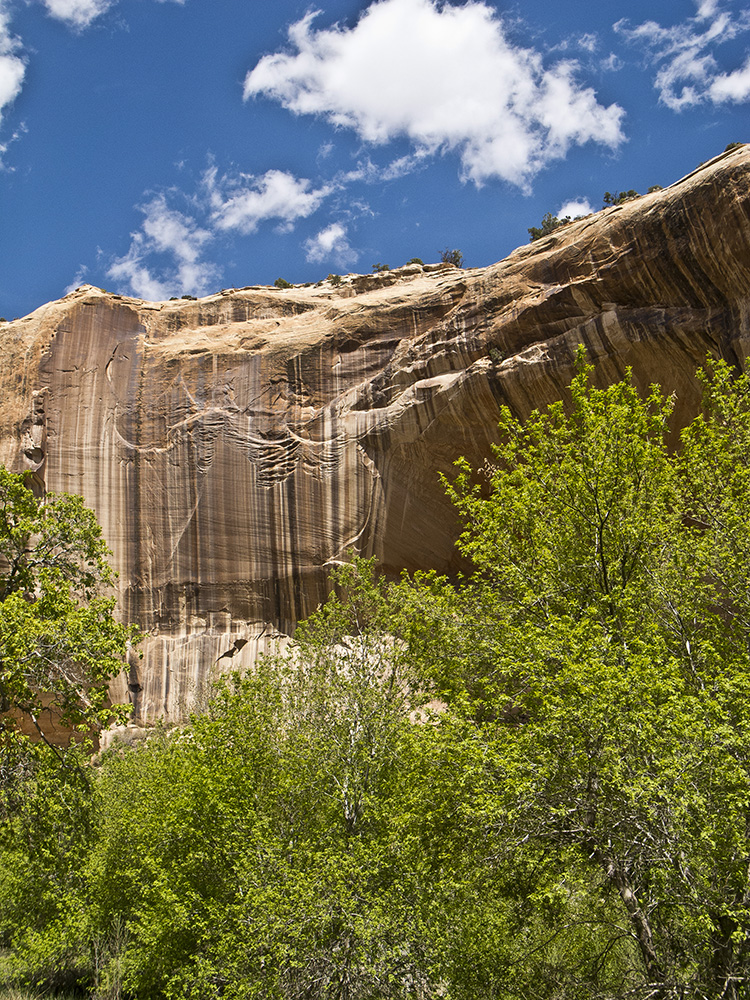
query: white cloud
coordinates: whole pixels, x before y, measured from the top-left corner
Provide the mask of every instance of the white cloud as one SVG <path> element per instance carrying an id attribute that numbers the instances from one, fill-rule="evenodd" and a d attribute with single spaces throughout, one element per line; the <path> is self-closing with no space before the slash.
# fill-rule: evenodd
<path id="1" fill-rule="evenodd" d="M 346 228 L 339 223 L 333 223 L 321 231 L 314 237 L 305 241 L 304 246 L 307 261 L 313 263 L 320 263 L 327 260 L 332 260 L 340 267 L 347 267 L 354 264 L 359 256 L 349 242 Z"/>
<path id="2" fill-rule="evenodd" d="M 727 101 L 743 101 L 750 98 L 750 59 L 739 69 L 729 73 L 722 73 L 714 55 L 715 48 L 750 29 L 750 11 L 742 10 L 736 15 L 720 8 L 719 0 L 698 0 L 696 15 L 675 26 L 665 28 L 652 20 L 631 28 L 626 20 L 618 21 L 613 27 L 630 42 L 644 47 L 651 62 L 659 67 L 654 81 L 661 103 L 676 111 L 708 101 L 718 104 Z"/>
<path id="3" fill-rule="evenodd" d="M 42 0 L 50 16 L 62 21 L 74 29 L 81 30 L 87 27 L 98 17 L 107 11 L 112 5 L 115 0 Z"/>
<path id="4" fill-rule="evenodd" d="M 84 283 L 84 280 L 89 270 L 88 266 L 82 263 L 79 267 L 71 283 L 65 287 L 63 295 L 67 295 L 74 291 Z"/>
<path id="5" fill-rule="evenodd" d="M 42 0 L 49 15 L 65 23 L 75 30 L 80 31 L 90 26 L 92 22 L 116 4 L 118 0 Z M 184 4 L 186 0 L 158 0 L 158 2 L 174 2 L 180 5 Z"/>
<path id="6" fill-rule="evenodd" d="M 221 230 L 235 230 L 243 234 L 253 233 L 263 220 L 277 219 L 285 231 L 290 230 L 297 219 L 307 217 L 314 213 L 332 189 L 329 185 L 314 189 L 308 179 L 298 178 L 287 172 L 278 170 L 270 170 L 258 177 L 245 174 L 219 177 L 216 167 L 211 167 L 203 177 L 211 208 L 212 225 Z"/>
<path id="7" fill-rule="evenodd" d="M 621 58 L 614 53 L 610 53 L 600 64 L 601 69 L 605 71 L 618 71 L 622 68 L 624 64 Z"/>
<path id="8" fill-rule="evenodd" d="M 750 55 L 744 65 L 739 69 L 727 74 L 721 74 L 715 77 L 709 88 L 709 97 L 715 103 L 722 103 L 726 101 L 741 102 L 750 99 Z"/>
<path id="9" fill-rule="evenodd" d="M 197 260 L 203 247 L 211 238 L 211 233 L 197 225 L 194 220 L 167 206 L 165 194 L 159 194 L 141 209 L 145 216 L 143 230 L 146 236 L 157 251 L 170 252 L 182 263 L 190 264 Z"/>
<path id="10" fill-rule="evenodd" d="M 208 249 L 215 240 L 227 233 L 250 235 L 263 222 L 277 221 L 280 232 L 290 231 L 297 219 L 310 216 L 334 187 L 327 185 L 316 189 L 309 180 L 275 169 L 257 177 L 241 173 L 221 175 L 213 164 L 203 175 L 197 190 L 191 194 L 172 189 L 155 195 L 139 208 L 144 217 L 140 228 L 132 234 L 128 253 L 111 261 L 106 274 L 138 296 L 156 301 L 177 294 L 205 295 L 220 279 L 221 269 L 207 258 Z M 342 233 L 342 239 L 332 241 L 330 253 L 342 259 L 353 252 Z M 174 208 L 175 203 L 189 206 L 185 212 Z"/>
<path id="11" fill-rule="evenodd" d="M 358 162 L 356 168 L 338 174 L 336 179 L 339 184 L 345 185 L 357 182 L 361 182 L 369 184 L 379 183 L 397 179 L 410 173 L 424 165 L 425 157 L 423 153 L 403 155 L 385 166 L 380 166 L 372 161 L 369 156 Z"/>
<path id="12" fill-rule="evenodd" d="M 571 145 L 593 141 L 615 148 L 622 140 L 621 122 L 624 113 L 618 105 L 601 106 L 593 90 L 577 83 L 578 63 L 565 59 L 545 69 L 540 53 L 511 44 L 494 9 L 479 0 L 470 0 L 462 6 L 440 5 L 438 0 L 377 0 L 366 9 L 355 26 L 313 30 L 314 12 L 288 28 L 293 52 L 277 52 L 262 58 L 245 79 L 244 97 L 263 95 L 277 100 L 296 114 L 324 114 L 332 124 L 354 129 L 367 143 L 385 143 L 399 136 L 408 136 L 421 156 L 454 150 L 460 157 L 463 177 L 478 184 L 495 177 L 523 186 L 549 161 L 565 156 Z"/>
<path id="13" fill-rule="evenodd" d="M 145 218 L 140 230 L 132 234 L 130 248 L 124 256 L 114 260 L 106 273 L 117 282 L 125 281 L 134 295 L 151 300 L 165 299 L 172 294 L 205 294 L 219 277 L 218 268 L 212 263 L 201 259 L 205 247 L 213 237 L 210 231 L 199 226 L 195 220 L 168 206 L 165 195 L 159 194 L 141 208 Z M 160 255 L 167 258 L 167 264 L 146 262 Z"/>
<path id="14" fill-rule="evenodd" d="M 10 31 L 10 16 L 7 3 L 0 0 L 0 123 L 4 111 L 15 99 L 21 91 L 26 69 L 26 61 L 20 53 L 21 43 Z"/>
<path id="15" fill-rule="evenodd" d="M 123 257 L 116 259 L 107 271 L 107 275 L 117 282 L 125 282 L 128 290 L 135 296 L 152 301 L 160 301 L 168 298 L 172 291 L 182 291 L 176 284 L 158 279 L 143 261 L 143 257 L 148 251 L 141 234 L 133 234 L 130 248 L 127 254 Z"/>
<path id="16" fill-rule="evenodd" d="M 591 214 L 594 210 L 586 198 L 578 198 L 566 202 L 562 205 L 556 214 L 557 218 L 569 218 L 574 219 Z"/>
<path id="17" fill-rule="evenodd" d="M 596 34 L 591 33 L 587 33 L 579 37 L 578 42 L 579 47 L 580 47 L 586 51 L 592 53 L 598 48 L 598 38 Z"/>

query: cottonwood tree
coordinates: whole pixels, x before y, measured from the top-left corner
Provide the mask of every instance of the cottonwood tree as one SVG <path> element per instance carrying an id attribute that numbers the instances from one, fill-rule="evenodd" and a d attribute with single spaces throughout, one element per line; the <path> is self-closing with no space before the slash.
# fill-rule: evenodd
<path id="1" fill-rule="evenodd" d="M 98 728 L 119 712 L 107 704 L 107 682 L 122 669 L 128 645 L 136 639 L 136 631 L 114 619 L 114 598 L 106 592 L 115 580 L 107 562 L 108 551 L 93 513 L 77 496 L 50 493 L 40 499 L 31 492 L 25 476 L 0 470 L 0 741 L 12 740 L 20 716 L 30 723 L 41 739 L 46 739 L 43 712 L 50 711 L 58 724 L 71 728 Z"/>
<path id="2" fill-rule="evenodd" d="M 80 497 L 50 493 L 39 499 L 29 489 L 27 477 L 0 470 L 0 944 L 13 950 L 8 968 L 29 984 L 43 983 L 52 990 L 73 988 L 85 970 L 80 964 L 83 952 L 71 944 L 90 841 L 93 770 L 87 765 L 92 749 L 88 738 L 111 719 L 123 716 L 125 710 L 108 704 L 108 681 L 122 669 L 128 645 L 137 639 L 136 630 L 115 621 L 110 590 L 114 577 L 107 563 L 108 551 L 92 511 L 85 507 Z M 47 719 L 56 727 L 63 727 L 76 737 L 68 748 L 52 745 Z"/>
<path id="3" fill-rule="evenodd" d="M 464 461 L 448 489 L 466 525 L 458 546 L 477 568 L 468 585 L 451 596 L 449 587 L 431 582 L 436 598 L 432 622 L 425 616 L 433 672 L 462 723 L 469 760 L 462 769 L 476 776 L 464 803 L 463 818 L 485 845 L 484 863 L 500 872 L 536 865 L 538 884 L 528 899 L 556 900 L 557 926 L 549 924 L 549 937 L 529 935 L 544 906 L 532 906 L 514 969 L 532 970 L 513 996 L 561 995 L 740 998 L 745 992 L 750 964 L 750 893 L 747 844 L 750 795 L 750 663 L 748 656 L 750 541 L 746 516 L 750 478 L 750 381 L 719 363 L 708 368 L 705 412 L 685 433 L 682 455 L 670 455 L 664 442 L 671 406 L 655 388 L 644 401 L 629 379 L 603 390 L 591 386 L 592 371 L 581 356 L 567 409 L 561 402 L 521 423 L 505 411 L 494 461 L 478 479 Z M 577 925 L 597 935 L 598 951 L 578 959 L 555 948 Z"/>
<path id="4" fill-rule="evenodd" d="M 179 997 L 240 996 L 289 1000 L 384 1000 L 415 995 L 423 1000 L 444 995 L 443 984 L 430 979 L 419 901 L 429 895 L 421 872 L 399 840 L 399 805 L 412 728 L 407 717 L 408 676 L 405 643 L 397 637 L 402 614 L 397 590 L 378 576 L 372 561 L 358 560 L 335 571 L 336 592 L 297 632 L 289 654 L 258 663 L 248 675 L 228 680 L 203 715 L 182 731 L 155 736 L 138 749 L 109 756 L 98 787 L 100 837 L 89 864 L 91 911 L 100 938 L 111 939 L 114 927 L 126 928 L 124 954 L 112 955 L 102 979 L 112 978 L 117 962 L 125 969 L 124 987 L 134 995 Z"/>

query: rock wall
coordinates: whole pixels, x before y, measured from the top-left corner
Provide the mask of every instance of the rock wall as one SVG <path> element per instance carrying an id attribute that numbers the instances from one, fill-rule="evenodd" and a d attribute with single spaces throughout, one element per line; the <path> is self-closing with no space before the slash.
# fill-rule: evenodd
<path id="1" fill-rule="evenodd" d="M 742 147 L 710 162 L 667 189 L 598 213 L 518 250 L 493 267 L 463 270 L 443 264 L 347 278 L 340 286 L 230 289 L 197 301 L 144 302 L 86 287 L 0 328 L 0 460 L 12 469 L 32 469 L 40 488 L 80 492 L 97 513 L 120 576 L 120 613 L 149 631 L 142 660 L 131 663 L 129 686 L 139 719 L 177 718 L 204 696 L 207 682 L 223 667 L 246 665 L 325 598 L 329 568 L 350 550 L 377 555 L 387 570 L 455 567 L 456 520 L 437 480 L 461 454 L 478 464 L 488 455 L 502 404 L 520 415 L 564 396 L 577 344 L 584 343 L 602 384 L 621 377 L 629 365 L 642 388 L 656 380 L 678 396 L 678 419 L 687 420 L 700 403 L 694 372 L 708 353 L 744 361 L 750 330 L 750 148 Z"/>

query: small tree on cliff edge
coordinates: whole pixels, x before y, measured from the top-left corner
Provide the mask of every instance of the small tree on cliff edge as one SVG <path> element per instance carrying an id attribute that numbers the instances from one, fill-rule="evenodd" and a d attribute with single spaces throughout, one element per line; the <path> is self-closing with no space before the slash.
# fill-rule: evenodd
<path id="1" fill-rule="evenodd" d="M 440 256 L 441 262 L 446 263 L 450 263 L 459 268 L 463 267 L 463 253 L 458 249 L 451 249 L 446 247 L 441 253 Z"/>
<path id="2" fill-rule="evenodd" d="M 136 630 L 117 622 L 113 615 L 115 599 L 105 594 L 115 577 L 107 562 L 108 550 L 94 515 L 78 496 L 50 493 L 38 500 L 28 487 L 26 476 L 0 469 L 0 746 L 19 740 L 18 721 L 22 717 L 34 727 L 42 740 L 46 741 L 44 718 L 47 712 L 61 725 L 86 731 L 103 727 L 114 717 L 123 717 L 123 707 L 108 707 L 108 682 L 123 669 L 127 648 L 136 638 Z"/>

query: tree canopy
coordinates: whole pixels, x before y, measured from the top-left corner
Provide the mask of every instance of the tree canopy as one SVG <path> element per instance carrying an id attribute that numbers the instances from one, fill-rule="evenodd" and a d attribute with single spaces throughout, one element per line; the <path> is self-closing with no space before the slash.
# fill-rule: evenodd
<path id="1" fill-rule="evenodd" d="M 683 434 L 681 452 L 668 453 L 664 436 L 671 405 L 655 388 L 644 401 L 628 379 L 601 391 L 591 386 L 592 370 L 581 360 L 571 388 L 571 409 L 559 403 L 521 423 L 505 411 L 494 461 L 479 484 L 465 462 L 448 488 L 466 524 L 458 545 L 477 567 L 474 575 L 432 623 L 432 668 L 454 706 L 472 724 L 482 791 L 473 807 L 474 821 L 494 843 L 494 854 L 523 869 L 531 857 L 540 856 L 538 893 L 545 882 L 556 903 L 555 936 L 585 925 L 600 936 L 599 950 L 576 969 L 566 964 L 547 973 L 564 990 L 603 989 L 608 975 L 618 970 L 603 995 L 740 997 L 748 970 L 749 904 L 747 822 L 750 797 L 750 667 L 747 638 L 750 544 L 747 523 L 750 380 L 722 363 L 711 363 L 703 374 L 706 410 Z M 588 903 L 580 909 L 581 878 L 587 882 Z M 635 948 L 639 960 L 626 959 L 625 946 Z"/>
<path id="2" fill-rule="evenodd" d="M 122 668 L 128 644 L 135 639 L 136 631 L 114 620 L 114 599 L 108 591 L 115 580 L 107 562 L 108 551 L 94 515 L 77 496 L 49 493 L 39 500 L 29 488 L 25 476 L 0 469 L 0 714 L 0 737 L 8 739 L 21 715 L 30 722 L 40 736 L 44 737 L 43 711 L 51 711 L 62 726 L 95 728 L 107 723 L 116 712 L 107 703 L 107 684 Z"/>

